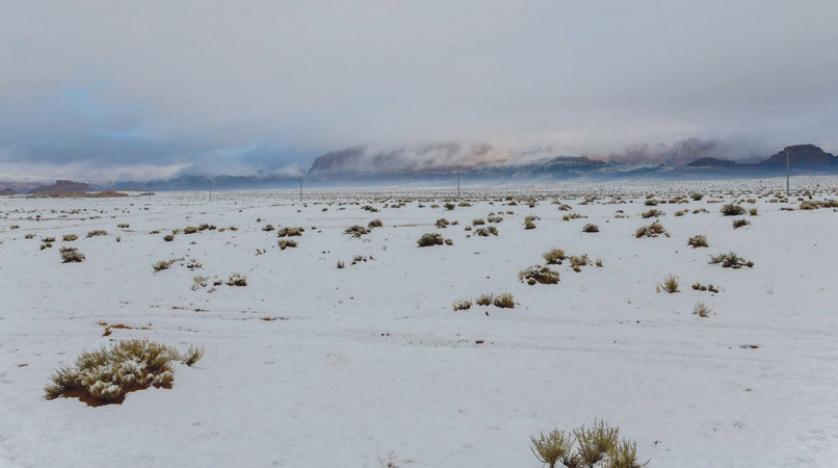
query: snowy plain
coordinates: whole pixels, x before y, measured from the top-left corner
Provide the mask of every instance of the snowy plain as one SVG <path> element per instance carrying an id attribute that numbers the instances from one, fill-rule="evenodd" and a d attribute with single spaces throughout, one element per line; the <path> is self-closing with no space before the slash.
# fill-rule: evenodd
<path id="1" fill-rule="evenodd" d="M 624 184 L 563 184 L 549 187 L 467 188 L 460 199 L 471 205 L 445 209 L 454 192 L 440 189 L 307 190 L 301 203 L 295 191 L 221 192 L 208 201 L 206 193 L 162 193 L 117 199 L 0 197 L 0 467 L 379 467 L 390 461 L 399 467 L 540 467 L 530 450 L 530 436 L 556 427 L 567 430 L 600 418 L 620 427 L 622 435 L 637 442 L 639 456 L 652 467 L 838 467 L 838 212 L 834 209 L 798 210 L 805 189 L 817 200 L 838 198 L 838 178 L 795 178 L 790 202 L 769 202 L 784 186 L 784 180 Z M 173 388 L 131 392 L 122 404 L 90 407 L 74 398 L 44 399 L 43 390 L 53 370 L 86 351 L 133 336 L 181 347 L 197 344 L 207 352 L 195 367 L 177 366 Z M 575 272 L 566 263 L 555 267 L 562 275 L 559 284 L 531 286 L 518 280 L 518 271 L 543 262 L 542 253 L 555 247 L 604 262 Z M 502 291 L 515 295 L 515 309 L 478 306 L 452 311 L 454 301 Z M 720 207 L 733 200 L 759 211 L 744 228 L 734 229 Z M 656 207 L 670 237 L 634 238 L 635 229 L 652 222 L 639 214 Z M 710 256 L 730 250 L 754 262 L 754 268 L 728 269 L 707 263 Z M 497 236 L 479 237 L 464 228 L 493 212 L 503 217 Z M 304 226 L 298 247 L 279 250 L 276 233 L 263 227 Z M 235 272 L 247 276 L 248 286 L 192 287 L 195 275 L 224 279 Z M 202 267 L 191 272 L 182 262 L 155 273 L 153 263 L 179 257 L 198 260 Z M 344 228 L 378 219 L 384 225 L 359 238 L 344 234 Z M 83 263 L 61 263 L 58 248 L 72 244 L 87 256 Z M 427 232 L 439 232 L 454 244 L 420 248 L 415 241 Z M 219 228 L 162 240 L 172 230 L 205 223 Z M 668 295 L 657 287 L 671 273 L 681 280 L 680 292 Z M 690 248 L 687 238 L 705 234 L 710 248 Z M 643 204 L 648 195 L 662 201 L 685 195 L 686 203 Z M 691 313 L 699 301 L 713 309 L 706 319 Z M 695 281 L 718 286 L 720 293 L 692 290 Z M 40 251 L 40 238 L 56 236 L 55 246 Z M 128 325 L 104 336 L 102 323 Z M 536 216 L 536 229 L 524 230 L 524 217 Z M 433 226 L 439 217 L 460 223 L 444 228 Z M 585 223 L 598 224 L 599 233 L 582 233 Z M 691 191 L 705 194 L 701 202 L 688 199 Z M 61 242 L 64 234 L 78 234 L 78 241 Z M 588 217 L 563 221 L 570 212 Z M 107 236 L 84 237 L 100 228 Z M 352 265 L 353 256 L 372 257 Z"/>

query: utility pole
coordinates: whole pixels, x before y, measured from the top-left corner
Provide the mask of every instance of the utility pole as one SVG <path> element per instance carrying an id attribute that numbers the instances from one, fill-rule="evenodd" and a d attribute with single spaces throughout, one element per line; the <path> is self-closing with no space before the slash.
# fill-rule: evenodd
<path id="1" fill-rule="evenodd" d="M 208 178 L 209 186 L 209 201 L 211 204 L 212 200 L 212 191 L 213 185 L 212 178 L 210 177 Z"/>
<path id="2" fill-rule="evenodd" d="M 461 174 L 459 170 L 457 172 L 457 199 L 459 200 L 461 196 L 461 184 L 460 182 Z"/>
<path id="3" fill-rule="evenodd" d="M 787 178 L 786 183 L 787 201 L 789 199 L 790 195 L 790 165 L 789 152 L 788 148 L 785 149 L 786 163 L 786 174 Z"/>
<path id="4" fill-rule="evenodd" d="M 303 181 L 304 180 L 300 179 L 299 184 L 299 200 L 302 204 L 303 198 Z"/>

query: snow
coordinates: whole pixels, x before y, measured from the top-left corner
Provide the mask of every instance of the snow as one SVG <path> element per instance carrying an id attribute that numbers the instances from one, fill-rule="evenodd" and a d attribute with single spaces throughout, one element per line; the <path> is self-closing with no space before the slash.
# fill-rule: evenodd
<path id="1" fill-rule="evenodd" d="M 302 205 L 291 191 L 217 193 L 210 204 L 203 193 L 159 193 L 154 196 L 102 199 L 0 199 L 0 396 L 0 467 L 138 466 L 223 467 L 378 467 L 390 456 L 399 467 L 539 467 L 529 448 L 529 436 L 557 427 L 566 430 L 602 417 L 638 444 L 638 453 L 654 467 L 826 467 L 838 465 L 838 292 L 836 274 L 838 213 L 831 209 L 780 211 L 786 204 L 757 199 L 758 216 L 745 216 L 752 224 L 737 230 L 709 199 L 737 200 L 783 189 L 784 179 L 656 184 L 567 184 L 550 187 L 465 190 L 470 207 L 430 208 L 451 192 L 418 189 L 309 190 Z M 207 352 L 195 367 L 176 366 L 173 388 L 132 392 L 122 404 L 90 407 L 76 399 L 44 400 L 43 390 L 53 370 L 85 351 L 128 337 L 146 338 L 179 348 L 197 344 Z M 554 267 L 562 276 L 558 285 L 527 285 L 518 281 L 517 272 L 543 262 L 541 254 L 554 247 L 605 262 L 573 273 L 567 262 Z M 670 238 L 635 239 L 634 230 L 653 221 L 639 217 L 646 193 L 654 191 L 662 199 L 696 190 L 706 194 L 704 201 L 657 205 Z M 453 302 L 502 291 L 514 294 L 516 309 L 476 306 L 466 311 L 452 311 Z M 471 220 L 506 210 L 497 237 L 467 237 Z M 838 178 L 793 179 L 793 187 L 819 189 L 815 199 L 837 198 Z M 266 224 L 306 227 L 297 247 L 279 250 L 276 231 L 262 231 Z M 709 255 L 732 251 L 756 264 L 736 271 L 708 264 Z M 194 275 L 224 280 L 236 272 L 247 277 L 247 287 L 213 286 L 192 289 Z M 486 199 L 512 193 L 552 194 L 532 208 Z M 170 230 L 205 223 L 239 230 L 208 231 L 162 240 Z M 380 218 L 385 225 L 358 239 L 343 233 L 344 228 Z M 416 240 L 426 232 L 439 232 L 454 245 L 417 248 Z M 84 262 L 62 264 L 58 248 L 72 244 L 86 256 Z M 184 261 L 154 273 L 155 262 L 183 257 L 204 265 L 191 272 Z M 668 273 L 680 277 L 681 293 L 655 292 Z M 555 197 L 587 217 L 563 222 Z M 384 198 L 428 198 L 397 208 L 382 208 Z M 691 235 L 706 234 L 710 248 L 693 249 L 685 244 Z M 720 294 L 691 290 L 694 281 L 719 286 Z M 709 319 L 691 314 L 699 300 L 713 309 Z M 101 322 L 129 325 L 104 337 Z M 441 216 L 461 224 L 438 230 L 433 224 Z M 52 249 L 39 250 L 40 237 L 56 236 Z M 524 230 L 523 219 L 535 215 L 537 229 Z M 581 233 L 585 223 L 597 223 L 600 233 Z M 107 230 L 108 236 L 85 238 L 94 228 Z M 607 204 L 612 195 L 623 195 L 626 204 Z M 80 235 L 76 242 L 60 241 L 69 232 Z M 58 210 L 87 209 L 62 217 Z M 352 265 L 356 254 L 373 259 Z M 585 194 L 602 197 L 585 206 Z M 691 214 L 703 206 L 709 214 Z"/>

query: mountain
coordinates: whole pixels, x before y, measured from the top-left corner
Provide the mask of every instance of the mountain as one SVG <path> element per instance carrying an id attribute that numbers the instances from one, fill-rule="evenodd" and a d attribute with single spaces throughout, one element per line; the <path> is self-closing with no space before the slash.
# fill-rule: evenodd
<path id="1" fill-rule="evenodd" d="M 824 151 L 817 146 L 810 144 L 789 146 L 757 164 L 761 166 L 772 167 L 780 167 L 785 168 L 786 162 L 786 152 L 788 152 L 790 163 L 795 169 L 804 168 L 819 168 L 832 167 L 838 165 L 838 157 Z"/>
<path id="2" fill-rule="evenodd" d="M 29 191 L 30 194 L 53 194 L 76 193 L 87 192 L 93 190 L 90 184 L 65 180 L 56 180 L 56 182 L 52 184 L 39 186 Z"/>
<path id="3" fill-rule="evenodd" d="M 734 161 L 722 159 L 711 157 L 703 157 L 687 164 L 686 166 L 691 167 L 719 168 L 729 168 L 735 166 L 738 164 Z"/>
<path id="4" fill-rule="evenodd" d="M 17 193 L 16 191 L 10 188 L 2 188 L 4 189 L 0 189 L 0 196 L 6 196 L 13 195 Z"/>

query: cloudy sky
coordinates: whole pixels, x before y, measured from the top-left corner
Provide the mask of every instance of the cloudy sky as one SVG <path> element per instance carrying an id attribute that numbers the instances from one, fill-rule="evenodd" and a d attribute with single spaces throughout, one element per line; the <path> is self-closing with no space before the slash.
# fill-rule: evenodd
<path id="1" fill-rule="evenodd" d="M 154 0 L 132 1 L 0 0 L 0 179 L 72 177 L 97 181 L 152 178 L 187 173 L 293 173 L 306 169 L 316 155 L 361 143 L 386 147 L 448 141 L 485 142 L 515 151 L 546 147 L 560 154 L 629 155 L 638 148 L 664 148 L 690 138 L 706 142 L 722 157 L 745 157 L 808 141 L 838 152 L 838 4 L 835 0 L 567 1 L 556 0 L 272 1 Z"/>

